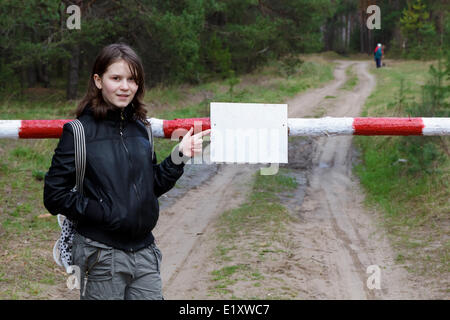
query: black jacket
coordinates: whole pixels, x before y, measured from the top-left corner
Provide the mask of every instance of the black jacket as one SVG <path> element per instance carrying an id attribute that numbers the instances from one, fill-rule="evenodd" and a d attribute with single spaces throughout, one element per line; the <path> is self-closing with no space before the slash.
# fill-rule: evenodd
<path id="1" fill-rule="evenodd" d="M 63 132 L 53 156 L 51 166 L 45 176 L 44 195 L 44 205 L 52 215 L 62 214 L 76 222 L 76 230 L 84 236 L 122 250 L 136 251 L 153 243 L 154 239 L 151 231 L 156 225 L 159 215 L 159 206 L 157 198 L 172 188 L 183 173 L 184 163 L 174 164 L 170 156 L 157 165 L 155 153 L 152 161 L 152 149 L 146 128 L 142 121 L 132 119 L 133 110 L 131 104 L 124 109 L 109 110 L 105 120 L 95 121 L 91 109 L 87 106 L 79 119 L 84 127 L 86 139 L 86 168 L 83 187 L 84 195 L 71 191 L 75 184 L 75 169 L 73 131 L 69 124 L 64 125 Z"/>

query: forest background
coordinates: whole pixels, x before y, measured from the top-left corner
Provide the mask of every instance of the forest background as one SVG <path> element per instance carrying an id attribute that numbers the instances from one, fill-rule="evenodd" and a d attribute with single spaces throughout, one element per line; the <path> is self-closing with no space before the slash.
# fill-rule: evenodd
<path id="1" fill-rule="evenodd" d="M 433 59 L 446 52 L 445 45 L 449 43 L 448 0 L 437 1 L 425 0 L 380 0 L 376 1 L 358 0 L 190 0 L 168 1 L 162 0 L 106 1 L 102 0 L 84 1 L 31 0 L 25 1 L 2 0 L 0 4 L 0 94 L 19 94 L 26 88 L 43 87 L 65 88 L 66 100 L 76 100 L 85 85 L 95 56 L 104 45 L 116 42 L 124 42 L 132 46 L 142 58 L 146 72 L 146 83 L 148 87 L 171 84 L 188 83 L 196 84 L 219 78 L 232 80 L 240 74 L 247 73 L 273 59 L 282 59 L 288 68 L 300 64 L 297 54 L 327 51 L 334 51 L 344 55 L 357 52 L 371 55 L 377 42 L 384 43 L 389 56 L 416 59 Z M 381 29 L 370 29 L 366 27 L 367 7 L 376 4 L 381 10 Z M 75 3 L 80 9 L 80 29 L 69 29 L 66 22 L 71 16 L 66 9 Z"/>

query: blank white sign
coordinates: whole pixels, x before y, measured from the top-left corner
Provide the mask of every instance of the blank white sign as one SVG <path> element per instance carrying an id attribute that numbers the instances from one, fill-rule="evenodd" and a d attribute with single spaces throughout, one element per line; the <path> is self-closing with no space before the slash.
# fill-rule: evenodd
<path id="1" fill-rule="evenodd" d="M 288 143 L 287 104 L 266 104 L 244 103 L 219 103 L 215 102 L 210 104 L 211 133 L 210 158 L 211 162 L 232 163 L 288 163 Z"/>

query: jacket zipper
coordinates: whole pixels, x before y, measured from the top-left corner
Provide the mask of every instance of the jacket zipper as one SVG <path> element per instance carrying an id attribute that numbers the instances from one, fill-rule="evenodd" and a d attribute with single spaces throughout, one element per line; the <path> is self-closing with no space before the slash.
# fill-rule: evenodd
<path id="1" fill-rule="evenodd" d="M 133 171 L 132 164 L 129 152 L 125 144 L 123 136 L 123 121 L 125 120 L 123 114 L 124 110 L 122 108 L 121 112 L 120 131 L 121 141 L 124 148 L 126 152 L 128 158 L 131 171 Z M 133 182 L 133 186 L 136 193 L 136 195 L 139 201 L 140 201 L 139 193 L 135 183 Z"/>

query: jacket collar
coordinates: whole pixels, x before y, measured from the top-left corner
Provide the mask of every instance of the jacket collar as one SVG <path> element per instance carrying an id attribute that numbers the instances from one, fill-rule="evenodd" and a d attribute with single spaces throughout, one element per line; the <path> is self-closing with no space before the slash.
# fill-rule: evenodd
<path id="1" fill-rule="evenodd" d="M 121 119 L 121 114 L 125 120 L 131 120 L 133 116 L 134 112 L 134 108 L 131 103 L 129 105 L 122 109 L 122 108 L 115 107 L 112 109 L 108 110 L 106 115 L 105 120 L 120 121 Z M 92 116 L 93 112 L 92 109 L 90 105 L 89 105 L 87 106 L 86 106 L 83 112 L 83 114 L 91 114 Z"/>
<path id="2" fill-rule="evenodd" d="M 114 109 L 111 109 L 107 111 L 106 119 L 117 121 L 120 121 L 122 116 L 126 120 L 130 120 L 132 117 L 134 112 L 133 108 L 131 104 L 130 104 L 123 109 L 123 108 L 114 107 Z"/>

